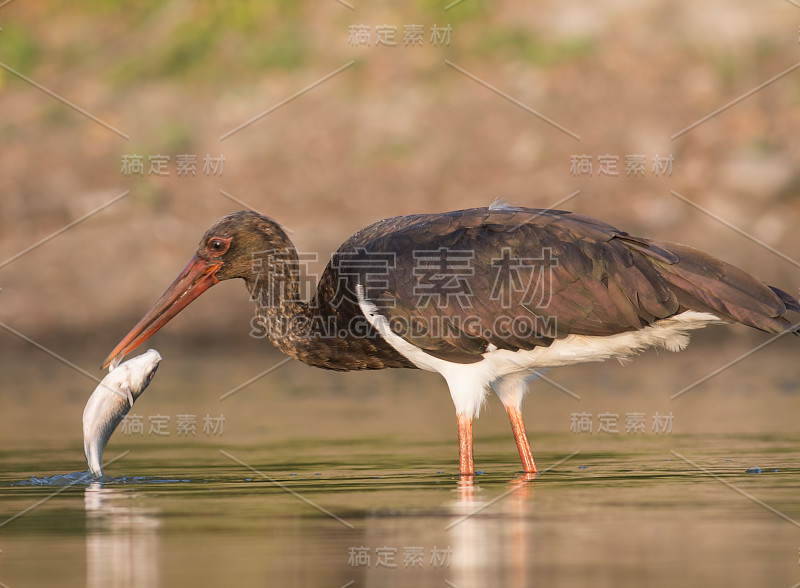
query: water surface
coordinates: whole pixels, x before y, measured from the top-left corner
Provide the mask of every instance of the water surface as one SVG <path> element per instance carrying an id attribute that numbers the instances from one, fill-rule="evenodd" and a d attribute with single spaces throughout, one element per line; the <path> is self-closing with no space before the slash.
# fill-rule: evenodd
<path id="1" fill-rule="evenodd" d="M 115 433 L 107 449 L 104 483 L 86 483 L 73 473 L 86 471 L 80 435 L 80 413 L 95 384 L 67 368 L 39 369 L 46 357 L 3 366 L 10 412 L 5 412 L 0 467 L 0 586 L 392 586 L 794 586 L 800 582 L 800 440 L 797 430 L 798 399 L 789 352 L 717 378 L 678 401 L 668 397 L 704 373 L 695 364 L 677 372 L 671 356 L 641 359 L 641 367 L 595 366 L 550 374 L 581 397 L 579 401 L 548 385 L 537 385 L 524 410 L 541 475 L 524 478 L 505 416 L 495 398 L 476 424 L 475 466 L 483 472 L 470 483 L 457 477 L 455 426 L 450 400 L 437 377 L 408 371 L 349 375 L 329 374 L 291 363 L 220 402 L 219 398 L 281 358 L 198 358 L 162 350 L 165 360 L 156 379 L 131 412 L 141 415 L 146 429 L 140 434 Z M 569 430 L 572 413 L 590 414 L 593 432 L 577 434 Z M 651 429 L 654 413 L 674 413 L 674 427 L 669 433 Z M 626 413 L 645 413 L 646 430 L 625 432 Z M 600 414 L 619 414 L 617 433 L 598 432 Z M 179 414 L 196 416 L 193 434 L 178 434 Z M 155 434 L 146 428 L 167 415 L 166 434 Z M 204 428 L 204 418 L 224 418 L 222 429 Z M 713 356 L 721 364 L 739 352 L 735 349 Z"/>

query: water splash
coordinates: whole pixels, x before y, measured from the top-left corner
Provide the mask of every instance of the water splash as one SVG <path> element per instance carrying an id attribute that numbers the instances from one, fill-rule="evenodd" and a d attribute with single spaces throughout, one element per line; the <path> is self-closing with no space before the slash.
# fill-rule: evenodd
<path id="1" fill-rule="evenodd" d="M 105 475 L 97 478 L 93 477 L 89 470 L 82 472 L 75 472 L 67 474 L 60 474 L 42 477 L 31 476 L 30 479 L 17 481 L 10 484 L 12 486 L 52 486 L 56 487 L 73 485 L 77 486 L 88 485 L 93 483 L 106 484 L 154 484 L 187 483 L 192 481 L 188 479 L 157 478 L 144 476 L 129 476 L 113 477 Z"/>

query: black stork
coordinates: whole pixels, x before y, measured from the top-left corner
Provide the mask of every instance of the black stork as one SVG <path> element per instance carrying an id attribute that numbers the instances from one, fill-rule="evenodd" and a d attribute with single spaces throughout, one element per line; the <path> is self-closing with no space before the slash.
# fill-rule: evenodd
<path id="1" fill-rule="evenodd" d="M 202 237 L 197 252 L 179 276 L 103 362 L 113 366 L 162 327 L 205 290 L 224 279 L 242 278 L 256 304 L 256 317 L 274 346 L 283 352 L 312 366 L 341 371 L 392 368 L 418 368 L 440 373 L 447 381 L 457 414 L 460 475 L 474 475 L 472 425 L 491 387 L 506 407 L 525 473 L 537 472 L 520 409 L 527 385 L 538 369 L 613 358 L 624 359 L 650 346 L 679 351 L 688 344 L 689 332 L 712 323 L 740 323 L 767 332 L 800 331 L 785 315 L 800 311 L 799 300 L 704 252 L 684 245 L 636 237 L 590 217 L 565 211 L 529 209 L 503 205 L 442 213 L 405 216 L 382 220 L 355 233 L 333 254 L 309 301 L 300 300 L 301 262 L 295 247 L 277 222 L 254 211 L 240 211 L 221 218 Z"/>

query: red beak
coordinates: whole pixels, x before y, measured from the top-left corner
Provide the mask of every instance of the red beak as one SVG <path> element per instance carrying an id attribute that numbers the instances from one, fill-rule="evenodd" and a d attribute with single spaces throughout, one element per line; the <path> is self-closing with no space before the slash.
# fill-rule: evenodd
<path id="1" fill-rule="evenodd" d="M 223 261 L 208 261 L 195 255 L 186 267 L 152 307 L 120 342 L 104 361 L 102 366 L 103 370 L 110 365 L 116 367 L 122 358 L 144 342 L 206 290 L 220 281 L 215 276 Z"/>

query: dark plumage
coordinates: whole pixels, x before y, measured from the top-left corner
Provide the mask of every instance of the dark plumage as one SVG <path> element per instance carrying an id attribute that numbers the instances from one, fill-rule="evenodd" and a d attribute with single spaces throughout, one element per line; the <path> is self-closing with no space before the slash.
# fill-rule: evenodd
<path id="1" fill-rule="evenodd" d="M 497 315 L 524 316 L 529 312 L 542 318 L 533 324 L 556 326 L 554 332 L 534 332 L 528 337 L 503 336 L 484 329 L 480 332 L 457 328 L 431 337 L 424 333 L 412 338 L 415 345 L 436 352 L 484 353 L 488 344 L 508 350 L 529 349 L 572 334 L 603 336 L 637 329 L 688 310 L 711 313 L 726 321 L 737 322 L 769 332 L 779 332 L 791 326 L 786 311 L 800 311 L 800 304 L 787 293 L 769 286 L 733 266 L 699 250 L 687 246 L 635 237 L 590 217 L 569 212 L 529 209 L 495 210 L 480 208 L 438 214 L 409 216 L 383 220 L 359 231 L 341 246 L 335 256 L 361 248 L 366 252 L 394 252 L 397 257 L 385 294 L 392 302 L 384 313 L 389 319 L 404 318 L 403 325 L 416 318 L 419 325 L 432 324 L 434 317 L 447 316 L 462 319 L 451 323 L 463 325 L 468 316 L 478 316 L 481 326 L 492 325 Z M 474 275 L 465 278 L 473 293 L 469 307 L 455 302 L 446 306 L 430 304 L 420 308 L 417 304 L 414 250 L 439 250 L 475 252 L 470 264 Z M 519 269 L 521 283 L 530 284 L 542 273 L 541 288 L 550 293 L 547 305 L 523 305 L 524 289 L 511 292 L 507 305 L 488 298 L 498 273 L 493 266 L 507 247 L 512 258 L 531 260 Z M 550 249 L 557 263 L 552 272 L 540 271 L 546 263 L 544 249 Z M 348 280 L 349 287 L 354 291 L 361 274 Z M 333 271 L 329 264 L 325 274 Z"/>
<path id="2" fill-rule="evenodd" d="M 364 323 L 349 323 L 361 314 L 356 302 L 356 284 L 370 282 L 370 273 L 386 269 L 386 288 L 367 288 L 367 298 L 384 298 L 383 313 L 398 327 L 410 327 L 403 333 L 419 348 L 464 362 L 463 353 L 479 357 L 489 344 L 508 350 L 531 349 L 571 334 L 603 336 L 637 329 L 687 310 L 705 312 L 769 332 L 778 332 L 791 326 L 786 311 L 800 311 L 800 305 L 788 293 L 766 285 L 733 266 L 691 247 L 635 237 L 594 219 L 570 212 L 529 209 L 495 210 L 480 208 L 437 214 L 405 216 L 382 220 L 357 232 L 338 249 L 319 280 L 316 295 L 307 304 L 297 298 L 296 277 L 300 271 L 293 246 L 276 222 L 251 212 L 238 212 L 223 218 L 206 233 L 201 245 L 214 235 L 240 235 L 238 248 L 227 252 L 238 266 L 218 277 L 243 277 L 257 299 L 275 295 L 262 289 L 266 281 L 253 274 L 250 254 L 245 265 L 238 251 L 272 251 L 291 262 L 269 271 L 286 270 L 280 283 L 290 285 L 288 294 L 275 304 L 260 303 L 258 313 L 272 329 L 270 339 L 280 350 L 309 364 L 330 369 L 378 369 L 388 367 L 412 367 Z M 441 250 L 473 253 L 469 259 L 472 275 L 463 277 L 471 292 L 468 305 L 455 300 L 443 305 L 441 295 L 420 308 L 414 252 Z M 552 291 L 547 306 L 522 305 L 526 290 L 512 291 L 505 305 L 488 297 L 497 272 L 492 263 L 502 259 L 502 249 L 508 249 L 512 258 L 532 260 L 518 269 L 522 284 L 530 284 L 542 273 L 541 289 Z M 528 338 L 494 333 L 481 327 L 492 325 L 497 315 L 524 316 L 531 313 L 542 318 L 531 325 L 556 328 L 551 332 L 532 331 Z M 395 256 L 391 267 L 376 268 L 371 259 L 385 252 Z M 552 272 L 541 272 L 545 249 L 549 248 L 557 263 Z M 286 317 L 298 317 L 309 328 L 281 329 L 281 324 L 301 324 Z M 444 317 L 452 328 L 429 332 Z M 349 266 L 362 269 L 343 274 L 339 271 L 345 257 Z M 412 323 L 424 331 L 410 329 Z"/>

